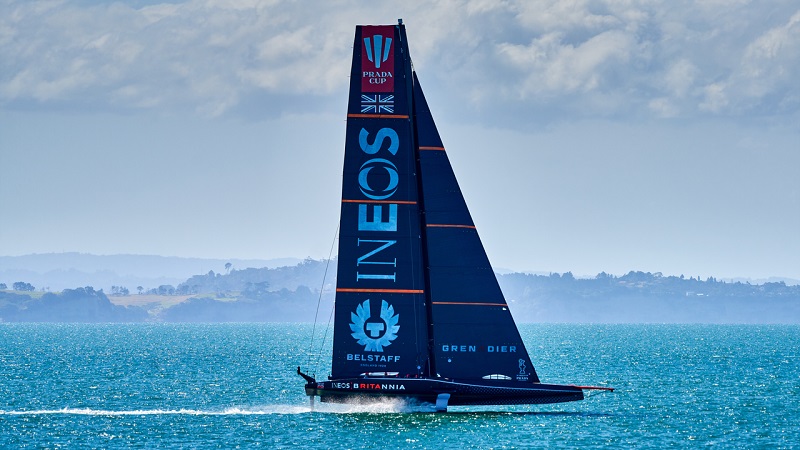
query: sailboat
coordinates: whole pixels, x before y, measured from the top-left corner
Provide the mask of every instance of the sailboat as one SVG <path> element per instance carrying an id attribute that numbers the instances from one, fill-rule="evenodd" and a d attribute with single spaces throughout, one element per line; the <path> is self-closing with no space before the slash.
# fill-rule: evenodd
<path id="1" fill-rule="evenodd" d="M 456 405 L 538 404 L 583 400 L 583 390 L 611 388 L 541 383 L 483 247 L 457 181 L 410 58 L 405 27 L 401 20 L 395 25 L 356 26 L 346 130 L 331 374 L 326 381 L 296 370 L 306 380 L 305 391 L 313 403 L 315 396 L 323 402 L 362 402 L 371 399 L 395 398 L 433 404 L 439 412 Z"/>

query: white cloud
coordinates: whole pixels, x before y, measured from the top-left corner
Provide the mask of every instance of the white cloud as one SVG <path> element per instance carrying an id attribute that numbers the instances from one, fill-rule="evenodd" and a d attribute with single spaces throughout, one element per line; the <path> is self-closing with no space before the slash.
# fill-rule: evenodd
<path id="1" fill-rule="evenodd" d="M 744 49 L 741 65 L 731 78 L 741 91 L 745 104 L 741 106 L 745 108 L 759 104 L 763 98 L 775 96 L 780 99 L 775 106 L 777 111 L 796 110 L 800 103 L 800 93 L 797 87 L 800 76 L 800 20 L 800 9 L 783 24 L 771 28 L 758 37 Z"/>
<path id="2" fill-rule="evenodd" d="M 553 31 L 570 31 L 583 30 L 595 32 L 618 26 L 621 22 L 619 18 L 614 16 L 609 10 L 607 2 L 594 2 L 587 0 L 534 0 L 516 2 L 517 18 L 525 27 L 538 31 L 546 32 Z"/>
<path id="3" fill-rule="evenodd" d="M 334 88 L 346 85 L 350 36 L 334 27 L 318 28 L 312 32 L 299 13 L 289 14 L 264 2 L 190 1 L 185 3 L 149 6 L 138 10 L 118 4 L 84 7 L 63 3 L 52 4 L 50 8 L 19 2 L 6 7 L 9 19 L 3 20 L 4 39 L 0 54 L 6 65 L 0 79 L 0 101 L 74 102 L 80 105 L 93 104 L 103 107 L 189 107 L 208 114 L 220 114 L 235 106 L 241 97 L 255 90 L 277 93 L 330 94 Z"/>
<path id="4" fill-rule="evenodd" d="M 665 86 L 674 97 L 683 98 L 691 92 L 691 88 L 695 85 L 698 69 L 693 63 L 685 59 L 681 59 L 671 64 L 666 70 L 663 77 Z"/>
<path id="5" fill-rule="evenodd" d="M 648 108 L 659 117 L 663 118 L 676 117 L 679 113 L 679 108 L 668 98 L 663 97 L 659 98 L 655 98 L 648 102 Z"/>
<path id="6" fill-rule="evenodd" d="M 726 91 L 726 85 L 719 83 L 712 83 L 704 88 L 704 101 L 698 106 L 702 111 L 718 112 L 728 105 L 729 102 Z"/>
<path id="7" fill-rule="evenodd" d="M 536 95 L 543 94 L 547 95 L 578 92 L 590 92 L 599 88 L 603 83 L 602 77 L 609 72 L 607 66 L 625 64 L 631 55 L 634 44 L 626 34 L 615 31 L 609 31 L 594 36 L 577 46 L 562 43 L 561 34 L 555 33 L 547 34 L 528 45 L 501 44 L 498 49 L 501 56 L 507 58 L 510 64 L 526 74 L 525 78 L 521 80 L 521 89 L 517 92 L 524 97 L 530 93 Z"/>
<path id="8" fill-rule="evenodd" d="M 61 107 L 116 109 L 160 108 L 190 110 L 213 115 L 225 114 L 255 95 L 271 100 L 268 107 L 277 112 L 303 98 L 337 95 L 347 87 L 353 27 L 356 23 L 392 22 L 397 17 L 406 18 L 416 67 L 424 68 L 423 79 L 463 103 L 452 110 L 485 109 L 498 112 L 497 120 L 504 121 L 503 111 L 579 116 L 649 114 L 662 117 L 702 115 L 731 116 L 775 113 L 796 114 L 800 100 L 800 11 L 792 0 L 774 0 L 767 4 L 744 1 L 522 0 L 452 0 L 435 3 L 413 0 L 401 6 L 356 0 L 336 2 L 309 2 L 238 0 L 193 0 L 135 8 L 119 3 L 30 2 L 19 0 L 0 5 L 0 105 L 7 107 L 57 104 Z"/>

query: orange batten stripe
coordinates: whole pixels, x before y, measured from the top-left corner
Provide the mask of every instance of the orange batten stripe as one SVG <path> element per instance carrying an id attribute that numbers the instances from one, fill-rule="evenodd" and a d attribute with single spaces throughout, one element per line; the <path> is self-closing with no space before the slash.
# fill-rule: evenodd
<path id="1" fill-rule="evenodd" d="M 427 224 L 427 227 L 431 227 L 452 228 L 459 228 L 476 229 L 476 227 L 474 226 L 467 225 L 445 224 Z"/>
<path id="2" fill-rule="evenodd" d="M 424 290 L 393 289 L 369 289 L 347 288 L 337 288 L 335 292 L 352 293 L 387 293 L 410 294 L 423 294 Z"/>
<path id="3" fill-rule="evenodd" d="M 383 200 L 360 200 L 342 199 L 342 203 L 361 203 L 384 204 L 417 204 L 417 201 L 405 201 Z"/>
<path id="4" fill-rule="evenodd" d="M 445 148 L 443 147 L 437 147 L 425 146 L 421 146 L 420 145 L 419 150 L 428 150 L 441 151 L 445 151 Z"/>
<path id="5" fill-rule="evenodd" d="M 432 305 L 463 305 L 486 306 L 496 306 L 507 307 L 507 304 L 487 303 L 460 302 L 432 302 Z"/>
<path id="6" fill-rule="evenodd" d="M 390 119 L 407 119 L 410 117 L 407 115 L 398 115 L 376 114 L 348 114 L 347 117 L 350 118 L 367 118 Z"/>

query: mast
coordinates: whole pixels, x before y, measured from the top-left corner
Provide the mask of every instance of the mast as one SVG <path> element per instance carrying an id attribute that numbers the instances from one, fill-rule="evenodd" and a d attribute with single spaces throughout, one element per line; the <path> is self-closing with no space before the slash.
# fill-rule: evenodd
<path id="1" fill-rule="evenodd" d="M 414 126 L 414 149 L 416 166 L 417 182 L 417 188 L 419 193 L 420 225 L 420 237 L 422 248 L 422 262 L 424 270 L 423 275 L 425 286 L 425 308 L 427 320 L 427 325 L 428 341 L 427 345 L 428 355 L 426 375 L 433 378 L 437 377 L 436 364 L 436 360 L 434 352 L 434 334 L 435 330 L 432 318 L 432 300 L 430 294 L 430 278 L 428 257 L 425 206 L 420 162 L 419 137 L 417 132 L 418 127 Z M 417 76 L 412 67 L 412 113 L 416 124 L 417 111 L 416 104 L 413 93 L 418 87 L 418 81 Z"/>
<path id="2" fill-rule="evenodd" d="M 418 82 L 410 55 L 405 27 L 402 20 L 398 18 L 398 24 L 400 39 L 403 44 L 400 48 L 406 53 L 406 73 L 412 75 L 409 79 L 407 92 L 411 115 L 411 124 L 413 140 L 413 151 L 415 166 L 415 178 L 417 183 L 419 220 L 420 224 L 421 264 L 424 286 L 424 310 L 426 321 L 428 338 L 426 343 L 427 353 L 427 358 L 422 365 L 423 375 L 433 378 L 437 377 L 436 366 L 434 354 L 434 342 L 433 338 L 434 326 L 432 319 L 431 301 L 429 288 L 430 284 L 428 267 L 426 237 L 424 197 L 422 191 L 422 183 L 419 156 L 419 140 L 417 135 L 415 98 L 414 90 Z"/>

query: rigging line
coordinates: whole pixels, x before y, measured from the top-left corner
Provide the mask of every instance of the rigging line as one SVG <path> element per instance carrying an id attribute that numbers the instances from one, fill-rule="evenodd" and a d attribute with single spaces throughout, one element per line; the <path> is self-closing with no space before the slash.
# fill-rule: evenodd
<path id="1" fill-rule="evenodd" d="M 327 326 L 325 332 L 323 336 L 322 343 L 320 349 L 320 354 L 323 351 L 327 337 L 328 332 L 330 328 L 330 325 L 333 319 L 335 308 L 335 302 L 333 302 L 332 305 Z M 320 358 L 317 358 L 317 363 L 314 369 L 314 376 L 316 377 L 317 370 L 319 367 L 319 362 Z"/>
<path id="2" fill-rule="evenodd" d="M 379 289 L 345 288 L 337 288 L 335 292 L 350 293 L 384 293 L 407 294 L 422 294 L 426 291 L 419 289 Z"/>
<path id="3" fill-rule="evenodd" d="M 315 332 L 319 311 L 320 306 L 325 284 L 326 279 L 333 251 L 339 231 L 340 223 L 337 226 L 336 230 L 330 250 L 326 265 L 320 290 L 315 314 L 314 323 L 312 329 L 312 333 L 311 342 L 309 348 L 309 359 L 307 364 L 310 368 L 312 359 L 314 356 L 314 349 L 313 345 L 315 336 Z"/>

